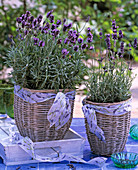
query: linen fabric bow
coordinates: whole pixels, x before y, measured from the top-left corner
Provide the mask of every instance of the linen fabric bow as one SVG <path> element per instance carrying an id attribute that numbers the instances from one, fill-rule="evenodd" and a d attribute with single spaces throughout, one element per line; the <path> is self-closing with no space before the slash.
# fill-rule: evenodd
<path id="1" fill-rule="evenodd" d="M 126 101 L 119 104 L 112 105 L 108 106 L 98 106 L 90 104 L 85 104 L 85 98 L 82 103 L 83 103 L 83 105 L 82 109 L 89 126 L 90 132 L 91 132 L 97 136 L 101 141 L 105 142 L 104 132 L 103 131 L 97 124 L 97 120 L 95 112 L 96 112 L 107 115 L 118 116 L 125 114 L 126 112 L 130 112 L 131 111 L 131 107 L 132 99 L 131 97 L 130 99 Z"/>
<path id="2" fill-rule="evenodd" d="M 15 85 L 14 88 L 14 94 L 15 94 L 21 98 L 25 101 L 31 103 L 38 103 L 47 101 L 51 99 L 55 98 L 55 99 L 52 106 L 51 107 L 47 115 L 47 118 L 50 123 L 50 127 L 52 127 L 54 124 L 56 130 L 60 129 L 61 127 L 67 123 L 70 118 L 71 114 L 71 107 L 69 101 L 70 100 L 74 100 L 75 98 L 75 91 L 68 92 L 65 94 L 61 92 L 56 93 L 58 94 L 52 93 L 34 92 L 32 92 L 20 87 L 19 85 Z"/>

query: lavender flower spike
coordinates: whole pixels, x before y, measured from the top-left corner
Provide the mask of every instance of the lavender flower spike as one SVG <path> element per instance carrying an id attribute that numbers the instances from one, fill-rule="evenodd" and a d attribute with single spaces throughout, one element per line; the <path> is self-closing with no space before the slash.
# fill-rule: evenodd
<path id="1" fill-rule="evenodd" d="M 74 47 L 74 51 L 78 51 L 79 47 L 80 46 L 76 45 Z"/>
<path id="2" fill-rule="evenodd" d="M 102 39 L 102 34 L 103 36 L 102 32 L 99 32 L 100 39 Z"/>
<path id="3" fill-rule="evenodd" d="M 134 48 L 137 48 L 137 38 L 135 38 L 134 41 Z"/>
<path id="4" fill-rule="evenodd" d="M 90 32 L 91 30 L 90 26 L 89 28 L 88 26 L 87 31 Z"/>
<path id="5" fill-rule="evenodd" d="M 40 48 L 41 47 L 44 47 L 45 46 L 45 42 L 41 40 L 39 43 Z"/>
<path id="6" fill-rule="evenodd" d="M 49 18 L 53 11 L 53 10 L 49 11 L 47 14 L 47 18 Z"/>
<path id="7" fill-rule="evenodd" d="M 122 30 L 119 30 L 119 38 L 123 38 L 123 35 Z"/>
<path id="8" fill-rule="evenodd" d="M 106 34 L 106 39 L 105 39 L 107 47 L 108 47 L 109 50 L 111 46 L 110 39 L 110 34 Z"/>
<path id="9" fill-rule="evenodd" d="M 121 42 L 120 49 L 122 55 L 124 52 L 124 42 Z"/>
<path id="10" fill-rule="evenodd" d="M 89 50 L 93 50 L 95 48 L 92 46 L 90 46 Z"/>
<path id="11" fill-rule="evenodd" d="M 82 38 L 78 38 L 78 42 L 79 44 L 83 43 L 83 39 Z"/>
<path id="12" fill-rule="evenodd" d="M 66 55 L 70 52 L 66 50 L 68 49 L 63 49 L 62 52 L 63 55 Z"/>
<path id="13" fill-rule="evenodd" d="M 35 38 L 34 36 L 33 40 L 34 38 L 34 45 L 38 45 L 37 44 L 39 40 L 39 38 Z"/>
<path id="14" fill-rule="evenodd" d="M 81 45 L 82 50 L 84 50 L 88 45 L 84 43 L 84 44 Z"/>

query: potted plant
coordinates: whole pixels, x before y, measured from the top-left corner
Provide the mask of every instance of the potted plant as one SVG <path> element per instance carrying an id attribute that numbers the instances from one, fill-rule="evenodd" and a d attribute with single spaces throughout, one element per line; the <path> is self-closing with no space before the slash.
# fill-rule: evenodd
<path id="1" fill-rule="evenodd" d="M 14 96 L 14 113 L 17 126 L 22 136 L 28 136 L 34 141 L 38 141 L 62 139 L 69 128 L 72 120 L 75 95 L 75 86 L 80 82 L 80 78 L 85 70 L 82 60 L 84 56 L 84 50 L 89 48 L 91 50 L 89 43 L 91 36 L 90 34 L 86 43 L 85 43 L 80 33 L 73 28 L 72 23 L 67 23 L 66 18 L 63 21 L 54 19 L 53 11 L 48 12 L 45 19 L 40 14 L 36 19 L 28 11 L 20 17 L 17 18 L 17 27 L 18 37 L 14 41 L 12 38 L 12 45 L 9 51 L 7 59 L 7 64 L 13 68 L 12 76 L 15 83 Z"/>
<path id="2" fill-rule="evenodd" d="M 131 108 L 131 99 L 132 101 L 130 89 L 134 78 L 135 77 L 132 73 L 132 67 L 130 61 L 126 61 L 123 57 L 124 53 L 124 49 L 123 34 L 116 25 L 115 19 L 112 22 L 112 35 L 108 34 L 105 34 L 105 39 L 102 32 L 99 32 L 100 40 L 101 44 L 98 46 L 101 46 L 100 51 L 99 58 L 97 59 L 98 67 L 93 67 L 89 71 L 89 77 L 86 81 L 86 88 L 88 92 L 87 97 L 83 101 L 83 107 L 82 107 L 85 118 L 85 122 L 87 135 L 91 148 L 92 152 L 99 155 L 104 155 L 109 156 L 113 153 L 117 152 L 121 152 L 124 148 L 126 143 L 129 131 L 130 124 Z M 134 47 L 137 48 L 137 38 L 134 41 Z M 102 49 L 103 43 L 106 43 L 106 49 Z M 131 47 L 130 43 L 128 47 L 131 51 Z M 103 38 L 105 40 L 102 42 Z"/>

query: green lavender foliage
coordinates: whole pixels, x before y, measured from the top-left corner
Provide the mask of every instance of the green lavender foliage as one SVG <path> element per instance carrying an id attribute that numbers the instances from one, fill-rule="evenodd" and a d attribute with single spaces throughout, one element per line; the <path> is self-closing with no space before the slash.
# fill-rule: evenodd
<path id="1" fill-rule="evenodd" d="M 91 70 L 89 73 L 89 78 L 86 83 L 87 88 L 89 92 L 88 95 L 90 100 L 94 102 L 101 103 L 110 103 L 124 101 L 130 98 L 131 96 L 130 87 L 131 89 L 132 83 L 132 82 L 135 76 L 132 75 L 132 71 L 129 68 L 129 64 L 125 63 L 124 59 L 120 59 L 122 60 L 121 62 L 118 56 L 116 56 L 114 68 L 111 68 L 113 65 L 112 61 L 107 61 L 103 60 L 102 62 L 106 65 L 106 70 L 107 71 L 103 70 L 103 64 L 99 62 L 99 70 L 95 69 Z M 121 63 L 122 61 L 123 65 L 121 67 Z"/>
<path id="2" fill-rule="evenodd" d="M 94 57 L 96 61 L 98 65 L 98 68 L 94 67 L 95 65 L 94 59 L 92 65 L 92 66 L 89 70 L 89 75 L 87 80 L 86 81 L 86 85 L 88 93 L 88 99 L 91 101 L 99 103 L 110 103 L 124 101 L 130 98 L 131 97 L 131 93 L 130 89 L 132 85 L 132 82 L 136 75 L 133 75 L 132 68 L 132 63 L 129 61 L 127 61 L 123 58 L 124 52 L 123 34 L 119 35 L 118 28 L 116 24 L 114 19 L 112 22 L 112 34 L 106 34 L 104 38 L 104 36 L 102 36 L 102 32 L 99 33 L 100 37 L 100 53 L 97 60 L 96 57 Z M 126 48 L 127 47 L 130 52 L 132 48 L 130 44 L 126 44 Z M 135 49 L 137 46 L 137 39 L 133 45 Z M 103 44 L 108 47 L 106 48 L 102 48 L 102 43 Z M 95 52 L 94 50 L 93 55 L 94 56 Z M 103 54 L 103 51 L 105 52 L 107 53 Z"/>
<path id="3" fill-rule="evenodd" d="M 68 31 L 63 32 L 63 25 L 59 28 L 60 32 L 59 35 L 53 38 L 53 36 L 49 33 L 45 34 L 40 31 L 36 30 L 27 30 L 31 32 L 24 36 L 25 27 L 20 29 L 20 36 L 19 35 L 16 44 L 14 42 L 7 55 L 7 59 L 6 63 L 7 63 L 9 67 L 14 68 L 11 74 L 15 83 L 25 88 L 36 89 L 54 89 L 57 91 L 60 89 L 64 89 L 68 88 L 70 89 L 75 88 L 76 84 L 79 84 L 81 81 L 80 77 L 82 77 L 86 70 L 86 68 L 82 61 L 84 57 L 84 52 L 81 48 L 81 44 L 75 44 L 79 46 L 79 49 L 76 51 L 74 51 L 74 46 L 70 44 L 65 44 L 64 41 L 68 36 Z M 39 42 L 41 40 L 46 43 L 43 47 L 38 45 L 34 45 L 34 34 L 37 33 L 37 38 L 39 38 Z M 64 57 L 62 53 L 62 49 L 67 49 L 70 53 Z M 62 39 L 62 44 L 57 44 L 58 38 Z M 21 41 L 20 37 L 23 37 Z"/>

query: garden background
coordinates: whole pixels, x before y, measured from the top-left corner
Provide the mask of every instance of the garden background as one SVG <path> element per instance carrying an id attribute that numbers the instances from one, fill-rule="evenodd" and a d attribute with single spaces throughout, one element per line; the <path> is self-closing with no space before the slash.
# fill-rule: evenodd
<path id="1" fill-rule="evenodd" d="M 78 24 L 78 27 L 83 25 L 86 19 L 90 16 L 89 25 L 87 22 L 87 27 L 89 26 L 91 27 L 95 37 L 94 38 L 98 41 L 98 34 L 100 29 L 102 28 L 103 33 L 110 33 L 111 20 L 115 19 L 118 26 L 123 30 L 124 38 L 125 43 L 132 43 L 133 39 L 138 37 L 138 0 L 101 0 L 103 1 L 95 0 L 0 0 L 0 78 L 2 81 L 9 80 L 7 77 L 9 69 L 6 68 L 5 61 L 7 51 L 10 45 L 11 40 L 10 38 L 12 34 L 15 38 L 17 33 L 16 30 L 16 18 L 20 16 L 28 10 L 31 11 L 32 15 L 37 16 L 40 14 L 45 15 L 50 10 L 54 9 L 54 14 L 58 20 L 58 18 L 68 18 L 68 20 L 73 22 L 74 24 Z M 132 117 L 138 117 L 138 77 L 136 77 L 134 81 L 131 89 L 133 98 L 132 109 Z M 82 106 L 81 102 L 85 95 L 83 91 L 84 85 L 81 85 L 77 91 L 76 101 L 75 104 L 74 117 L 83 117 L 81 108 Z M 129 55 L 129 51 L 125 48 L 125 59 L 133 61 L 133 69 L 134 73 L 138 74 L 138 49 L 134 51 L 134 49 L 132 46 L 131 55 Z M 86 53 L 86 61 L 89 63 L 91 60 L 91 55 Z M 98 50 L 99 46 L 98 42 L 94 48 Z"/>

